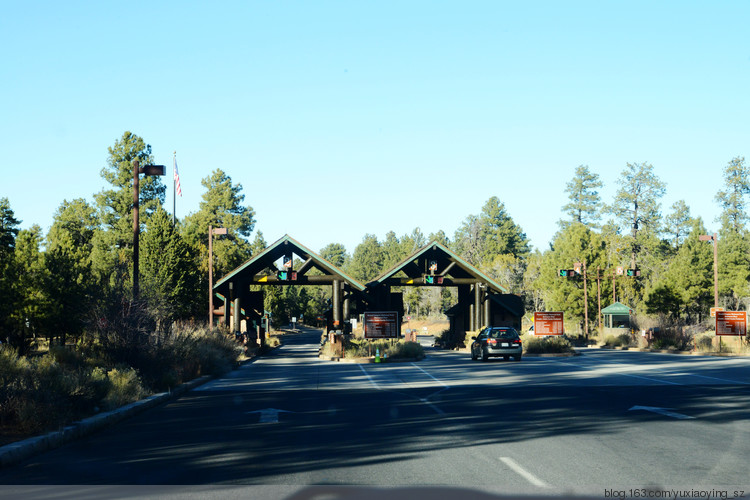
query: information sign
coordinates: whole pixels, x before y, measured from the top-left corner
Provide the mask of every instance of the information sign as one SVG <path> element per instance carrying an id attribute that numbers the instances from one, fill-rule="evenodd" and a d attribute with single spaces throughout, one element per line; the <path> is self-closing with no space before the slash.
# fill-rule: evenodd
<path id="1" fill-rule="evenodd" d="M 745 336 L 747 328 L 747 311 L 716 311 L 716 336 Z"/>
<path id="2" fill-rule="evenodd" d="M 363 316 L 364 336 L 369 339 L 398 338 L 399 334 L 398 316 L 398 312 L 365 312 Z"/>
<path id="3" fill-rule="evenodd" d="M 716 311 L 724 311 L 724 308 L 718 307 L 711 307 L 710 310 L 710 317 L 716 317 Z"/>
<path id="4" fill-rule="evenodd" d="M 563 312 L 534 312 L 534 335 L 538 336 L 555 335 L 561 335 L 564 333 L 563 318 Z"/>

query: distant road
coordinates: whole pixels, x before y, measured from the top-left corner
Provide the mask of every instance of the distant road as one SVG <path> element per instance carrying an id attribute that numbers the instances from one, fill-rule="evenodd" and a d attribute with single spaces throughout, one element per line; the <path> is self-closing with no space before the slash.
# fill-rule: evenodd
<path id="1" fill-rule="evenodd" d="M 750 498 L 750 360 L 743 358 L 722 358 L 583 349 L 583 356 L 568 358 L 526 358 L 521 362 L 494 360 L 484 363 L 470 360 L 469 354 L 428 349 L 428 358 L 418 363 L 354 364 L 318 360 L 319 330 L 305 329 L 285 337 L 285 345 L 273 353 L 164 405 L 95 435 L 0 472 L 1 484 L 36 485 L 273 485 L 266 495 L 287 498 L 311 485 L 411 486 L 457 487 L 479 492 L 534 495 L 586 494 L 604 498 L 606 490 L 640 493 L 642 488 L 702 491 L 708 489 L 745 490 Z M 187 488 L 187 492 L 226 491 L 213 488 Z"/>

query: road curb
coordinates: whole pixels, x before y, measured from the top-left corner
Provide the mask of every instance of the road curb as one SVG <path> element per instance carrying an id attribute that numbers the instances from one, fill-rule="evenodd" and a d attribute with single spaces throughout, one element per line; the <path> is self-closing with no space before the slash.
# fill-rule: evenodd
<path id="1" fill-rule="evenodd" d="M 684 351 L 669 349 L 653 349 L 629 347 L 620 347 L 598 346 L 599 349 L 638 352 L 645 352 L 667 354 L 683 355 L 704 356 L 727 357 L 748 357 L 744 354 L 732 353 L 704 352 L 700 351 Z"/>
<path id="2" fill-rule="evenodd" d="M 0 469 L 16 464 L 31 457 L 56 448 L 75 440 L 89 435 L 104 428 L 175 398 L 194 388 L 203 384 L 214 378 L 210 374 L 185 383 L 170 391 L 156 394 L 113 410 L 83 419 L 59 430 L 19 441 L 0 447 Z"/>

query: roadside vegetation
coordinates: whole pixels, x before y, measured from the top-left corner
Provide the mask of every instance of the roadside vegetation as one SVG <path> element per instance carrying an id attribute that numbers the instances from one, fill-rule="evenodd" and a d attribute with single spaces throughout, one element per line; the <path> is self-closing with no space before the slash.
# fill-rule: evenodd
<path id="1" fill-rule="evenodd" d="M 345 341 L 344 348 L 344 358 L 374 358 L 377 353 L 381 358 L 398 359 L 417 359 L 424 356 L 424 350 L 421 344 L 416 342 L 380 340 L 374 341 L 364 339 L 350 338 Z M 331 357 L 336 357 L 341 356 L 341 344 L 332 344 L 326 341 L 321 348 L 321 355 Z"/>
<path id="2" fill-rule="evenodd" d="M 219 375 L 233 368 L 243 354 L 243 349 L 235 342 L 233 337 L 217 331 L 209 332 L 202 328 L 187 325 L 176 328 L 171 334 L 155 337 L 122 339 L 109 332 L 98 338 L 85 337 L 75 346 L 51 345 L 47 352 L 26 356 L 19 355 L 17 349 L 6 345 L 0 346 L 0 431 L 7 435 L 24 435 L 57 429 L 76 420 L 139 400 L 148 395 L 169 390 L 182 383 L 203 375 Z"/>

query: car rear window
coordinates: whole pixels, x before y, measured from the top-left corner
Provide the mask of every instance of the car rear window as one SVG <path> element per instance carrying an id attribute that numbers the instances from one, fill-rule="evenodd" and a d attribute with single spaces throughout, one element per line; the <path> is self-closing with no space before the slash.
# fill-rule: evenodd
<path id="1" fill-rule="evenodd" d="M 515 339 L 519 337 L 517 331 L 513 329 L 499 329 L 497 330 L 491 330 L 488 334 L 488 338 L 501 339 Z"/>

